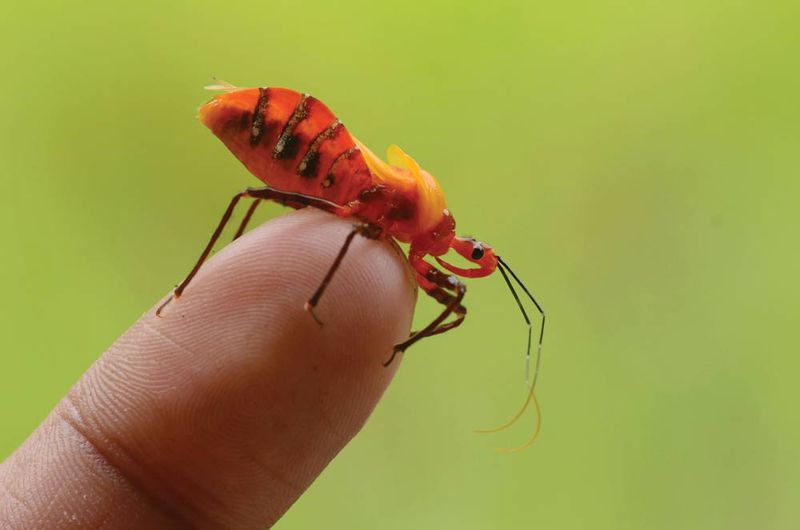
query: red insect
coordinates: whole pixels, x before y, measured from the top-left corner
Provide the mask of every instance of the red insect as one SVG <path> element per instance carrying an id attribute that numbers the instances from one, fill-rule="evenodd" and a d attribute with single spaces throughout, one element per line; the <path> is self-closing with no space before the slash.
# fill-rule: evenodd
<path id="1" fill-rule="evenodd" d="M 372 239 L 391 238 L 410 244 L 408 260 L 415 273 L 417 283 L 431 297 L 445 307 L 441 314 L 425 327 L 394 347 L 392 355 L 384 364 L 389 365 L 396 355 L 421 339 L 454 329 L 464 321 L 466 310 L 462 303 L 467 287 L 458 277 L 479 278 L 500 271 L 528 325 L 528 343 L 526 357 L 526 381 L 530 367 L 531 323 L 511 280 L 520 285 L 542 316 L 534 375 L 525 404 L 509 423 L 498 428 L 479 432 L 494 432 L 507 428 L 520 417 L 532 399 L 538 408 L 534 392 L 538 371 L 545 317 L 541 307 L 517 276 L 489 245 L 474 239 L 455 236 L 455 219 L 446 206 L 444 195 L 437 181 L 396 145 L 388 148 L 388 163 L 384 162 L 351 135 L 345 127 L 323 103 L 313 97 L 283 88 L 240 88 L 224 83 L 207 88 L 224 91 L 200 108 L 200 119 L 266 187 L 246 189 L 234 196 L 210 240 L 193 269 L 157 311 L 158 316 L 171 300 L 179 298 L 211 251 L 240 199 L 246 197 L 254 199 L 234 237 L 240 237 L 261 200 L 273 200 L 294 208 L 310 206 L 357 221 L 328 272 L 304 307 L 320 325 L 314 310 L 356 235 Z M 473 264 L 474 268 L 459 268 L 441 259 L 451 249 Z M 451 274 L 444 273 L 426 260 L 429 255 Z M 534 434 L 520 449 L 531 444 L 538 434 L 539 423 Z"/>

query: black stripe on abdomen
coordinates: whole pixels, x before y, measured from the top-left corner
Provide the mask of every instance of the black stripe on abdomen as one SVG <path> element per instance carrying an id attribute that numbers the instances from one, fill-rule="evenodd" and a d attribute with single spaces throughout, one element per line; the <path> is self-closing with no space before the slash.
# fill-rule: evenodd
<path id="1" fill-rule="evenodd" d="M 268 88 L 259 88 L 259 95 L 253 114 L 253 120 L 251 128 L 250 141 L 251 146 L 257 145 L 263 136 L 264 128 L 264 122 L 266 113 L 266 109 L 269 103 L 267 93 Z"/>
<path id="2" fill-rule="evenodd" d="M 297 125 L 308 116 L 307 105 L 308 94 L 302 94 L 298 103 L 290 117 L 284 126 L 273 150 L 272 155 L 273 159 L 284 159 L 294 157 L 297 152 L 299 140 L 293 133 Z"/>
<path id="3" fill-rule="evenodd" d="M 333 172 L 336 166 L 340 161 L 340 160 L 349 158 L 351 155 L 359 149 L 357 145 L 353 145 L 352 147 L 344 151 L 337 156 L 333 161 L 326 174 L 325 178 L 320 185 L 324 188 L 330 188 L 334 183 L 334 176 Z"/>
<path id="4" fill-rule="evenodd" d="M 297 168 L 297 174 L 303 177 L 310 178 L 316 177 L 318 173 L 319 155 L 319 150 L 322 144 L 327 140 L 335 137 L 338 132 L 342 127 L 342 123 L 336 118 L 328 127 L 317 135 L 310 145 L 303 157 Z"/>

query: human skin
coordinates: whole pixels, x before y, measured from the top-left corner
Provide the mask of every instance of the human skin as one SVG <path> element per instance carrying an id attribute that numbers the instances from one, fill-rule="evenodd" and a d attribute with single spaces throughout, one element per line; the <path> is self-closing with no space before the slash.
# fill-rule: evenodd
<path id="1" fill-rule="evenodd" d="M 327 213 L 306 209 L 270 221 L 225 248 L 203 266 L 182 297 L 171 303 L 157 319 L 152 308 L 113 344 L 84 375 L 31 436 L 0 467 L 0 528 L 262 528 L 276 522 L 363 425 L 400 365 L 401 355 L 387 369 L 382 365 L 396 343 L 408 337 L 416 296 L 415 285 L 401 253 L 388 242 L 356 238 L 315 312 L 325 324 L 320 328 L 302 308 L 332 262 L 352 224 Z"/>

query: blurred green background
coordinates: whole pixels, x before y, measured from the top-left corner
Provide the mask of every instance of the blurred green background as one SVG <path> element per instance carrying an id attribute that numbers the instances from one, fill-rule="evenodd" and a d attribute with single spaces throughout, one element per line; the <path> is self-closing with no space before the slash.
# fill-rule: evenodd
<path id="1" fill-rule="evenodd" d="M 411 349 L 394 384 L 361 435 L 340 455 L 280 523 L 278 528 L 665 528 L 795 528 L 800 520 L 800 422 L 798 418 L 798 214 L 800 151 L 798 2 L 673 1 L 461 2 L 47 2 L 11 0 L 0 7 L 0 229 L 3 296 L 0 305 L 0 459 L 17 447 L 96 357 L 144 311 L 184 276 L 234 191 L 258 183 L 195 118 L 197 107 L 211 96 L 200 89 L 214 75 L 243 86 L 274 85 L 310 92 L 325 101 L 360 139 L 379 152 L 397 142 L 441 180 L 461 233 L 473 234 L 499 249 L 542 302 L 549 316 L 539 392 L 544 414 L 542 437 L 532 449 L 509 457 L 492 449 L 524 441 L 534 424 L 530 415 L 512 432 L 480 438 L 469 431 L 508 419 L 523 398 L 524 325 L 499 276 L 470 282 L 468 323 L 460 329 Z M 436 305 L 422 299 L 417 318 L 432 316 Z M 283 212 L 270 205 L 261 220 Z"/>

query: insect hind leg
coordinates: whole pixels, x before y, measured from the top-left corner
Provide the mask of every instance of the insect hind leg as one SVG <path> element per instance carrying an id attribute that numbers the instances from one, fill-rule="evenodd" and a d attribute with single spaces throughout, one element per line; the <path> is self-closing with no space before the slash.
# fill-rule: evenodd
<path id="1" fill-rule="evenodd" d="M 236 194 L 231 200 L 216 228 L 196 263 L 189 273 L 173 292 L 156 311 L 156 316 L 160 316 L 165 307 L 172 301 L 178 299 L 182 294 L 208 257 L 231 217 L 237 205 L 242 198 L 247 197 L 254 198 L 255 202 L 251 205 L 234 238 L 238 238 L 244 230 L 252 215 L 258 203 L 263 200 L 271 200 L 295 208 L 310 206 L 330 212 L 335 212 L 343 207 L 326 200 L 301 194 L 284 192 L 267 187 L 258 188 L 249 188 Z"/>
<path id="2" fill-rule="evenodd" d="M 239 238 L 243 234 L 251 219 L 255 211 L 262 200 L 261 198 L 255 198 L 248 209 L 232 239 L 234 241 Z"/>

